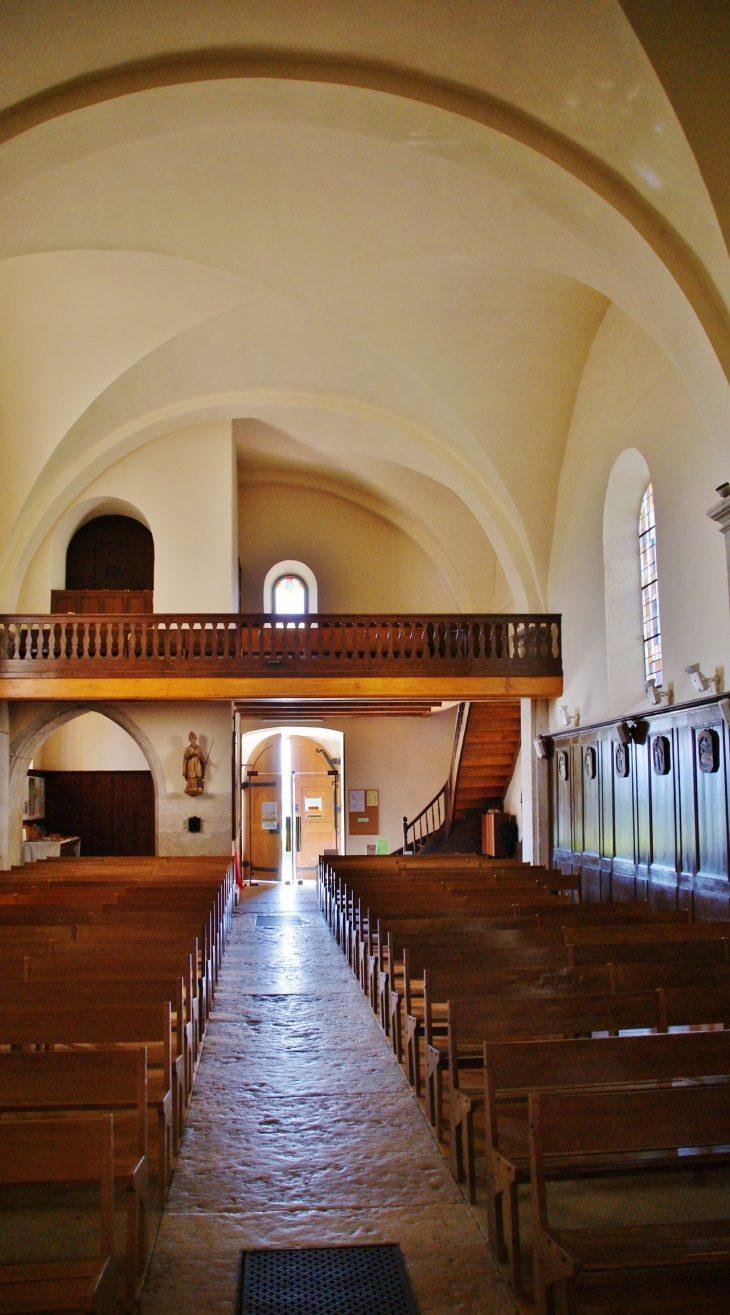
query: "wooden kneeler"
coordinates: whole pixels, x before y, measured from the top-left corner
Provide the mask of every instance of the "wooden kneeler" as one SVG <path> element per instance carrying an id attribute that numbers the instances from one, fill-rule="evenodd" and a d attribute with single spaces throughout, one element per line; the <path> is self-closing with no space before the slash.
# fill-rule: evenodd
<path id="1" fill-rule="evenodd" d="M 113 1115 L 93 1119 L 69 1120 L 44 1120 L 0 1122 L 0 1184 L 99 1182 L 100 1191 L 100 1253 L 94 1258 L 42 1264 L 13 1264 L 0 1266 L 0 1312 L 16 1315 L 33 1315 L 37 1312 L 100 1312 L 108 1310 L 109 1290 L 109 1273 L 112 1245 L 113 1168 Z"/>

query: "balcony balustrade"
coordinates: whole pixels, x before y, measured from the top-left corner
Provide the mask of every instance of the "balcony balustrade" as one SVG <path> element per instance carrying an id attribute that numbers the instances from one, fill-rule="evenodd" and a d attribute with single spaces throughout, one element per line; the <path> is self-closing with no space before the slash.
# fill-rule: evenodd
<path id="1" fill-rule="evenodd" d="M 284 617 L 270 615 L 182 614 L 143 615 L 8 615 L 0 617 L 0 678 L 57 677 L 268 677 L 369 676 L 560 677 L 562 673 L 560 616 L 556 615 L 428 615 L 412 613 L 386 617 L 363 614 L 324 614 Z"/>

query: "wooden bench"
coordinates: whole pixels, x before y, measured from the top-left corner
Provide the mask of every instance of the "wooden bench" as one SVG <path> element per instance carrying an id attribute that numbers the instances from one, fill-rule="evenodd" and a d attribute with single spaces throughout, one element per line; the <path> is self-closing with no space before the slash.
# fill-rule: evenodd
<path id="1" fill-rule="evenodd" d="M 0 1266 L 0 1310 L 9 1315 L 30 1315 L 39 1311 L 77 1312 L 107 1311 L 109 1295 L 109 1268 L 112 1251 L 113 1166 L 113 1115 L 91 1119 L 85 1118 L 77 1121 L 71 1131 L 68 1120 L 38 1120 L 22 1123 L 0 1121 L 0 1181 L 3 1185 L 95 1182 L 99 1184 L 100 1247 L 97 1257 L 44 1264 L 8 1264 Z"/>
<path id="2" fill-rule="evenodd" d="M 644 992 L 635 994 L 522 998 L 483 996 L 449 1000 L 447 1010 L 447 1036 L 433 1041 L 426 1049 L 426 1082 L 434 1085 L 437 1104 L 442 1100 L 439 1084 L 446 1056 L 450 1088 L 449 1111 L 449 1149 L 452 1171 L 458 1182 L 466 1179 L 469 1200 L 475 1200 L 474 1111 L 484 1105 L 483 1045 L 485 1041 L 522 1038 L 588 1036 L 595 1032 L 619 1033 L 630 1029 L 661 1029 L 660 1005 L 657 992 Z M 466 1089 L 462 1084 L 462 1068 L 466 1064 L 471 1082 Z"/>
<path id="3" fill-rule="evenodd" d="M 534 1093 L 529 1096 L 529 1118 L 535 1299 L 537 1315 L 548 1315 L 550 1294 L 559 1298 L 563 1311 L 579 1311 L 579 1279 L 585 1275 L 600 1276 L 604 1294 L 614 1293 L 612 1309 L 626 1313 L 647 1308 L 636 1304 L 635 1276 L 650 1270 L 675 1271 L 681 1284 L 681 1268 L 727 1265 L 730 1260 L 730 1219 L 681 1223 L 631 1224 L 615 1227 L 586 1226 L 562 1229 L 551 1224 L 546 1184 L 552 1159 L 560 1158 L 566 1178 L 571 1161 L 576 1175 L 582 1177 L 594 1158 L 619 1155 L 626 1161 L 633 1155 L 638 1169 L 649 1152 L 677 1152 L 683 1148 L 730 1144 L 730 1102 L 726 1084 L 721 1085 L 596 1092 Z M 705 1308 L 702 1286 L 695 1289 L 696 1309 Z"/>
<path id="4" fill-rule="evenodd" d="M 66 1048 L 81 1045 L 107 1049 L 111 1046 L 146 1046 L 148 1063 L 148 1105 L 156 1111 L 159 1201 L 163 1205 L 172 1169 L 173 1151 L 173 1101 L 171 1047 L 171 1012 L 169 1003 L 160 1004 L 97 1006 L 89 1008 L 67 1008 L 50 1006 L 0 1005 L 0 1046 L 7 1048 L 29 1046 Z"/>
<path id="5" fill-rule="evenodd" d="M 719 1076 L 730 1078 L 730 1032 L 697 1032 L 689 1033 L 556 1040 L 485 1042 L 484 1050 L 487 1214 L 489 1243 L 500 1264 L 507 1267 L 510 1284 L 517 1295 L 522 1291 L 521 1256 L 517 1192 L 518 1184 L 530 1181 L 527 1095 L 534 1091 L 599 1086 L 625 1087 Z M 730 1149 L 713 1150 L 699 1151 L 695 1157 L 668 1152 L 665 1156 L 652 1155 L 653 1166 L 684 1168 L 691 1164 L 726 1163 L 730 1157 Z M 595 1165 L 596 1172 L 623 1168 L 622 1156 L 615 1154 Z M 561 1176 L 561 1162 L 555 1157 L 550 1161 L 550 1178 Z"/>
<path id="6" fill-rule="evenodd" d="M 594 928 L 566 928 L 564 934 L 571 964 L 577 966 L 601 962 L 642 962 L 670 960 L 730 962 L 730 923 L 699 922 L 686 925 L 664 925 Z"/>
<path id="7" fill-rule="evenodd" d="M 130 1051 L 0 1052 L 0 1112 L 5 1120 L 8 1114 L 23 1115 L 54 1112 L 112 1111 L 114 1115 L 114 1177 L 125 1189 L 127 1205 L 127 1226 L 125 1279 L 127 1303 L 131 1309 L 136 1299 L 147 1256 L 145 1209 L 147 1197 L 147 1056 L 145 1047 Z M 77 1136 L 77 1121 L 73 1120 L 68 1127 L 68 1138 Z"/>
<path id="8" fill-rule="evenodd" d="M 187 1021 L 184 979 L 180 976 L 152 976 L 150 967 L 150 976 L 109 975 L 109 969 L 86 976 L 65 973 L 53 981 L 53 1004 L 55 1008 L 76 1009 L 169 1003 L 171 1008 L 171 1024 L 173 1031 L 173 1076 L 172 1138 L 173 1154 L 177 1154 L 186 1112 L 192 1090 L 193 1076 L 190 1043 L 190 1025 Z M 3 1004 L 7 1006 L 42 1007 L 48 1002 L 49 992 L 46 981 L 8 982 L 3 993 Z"/>

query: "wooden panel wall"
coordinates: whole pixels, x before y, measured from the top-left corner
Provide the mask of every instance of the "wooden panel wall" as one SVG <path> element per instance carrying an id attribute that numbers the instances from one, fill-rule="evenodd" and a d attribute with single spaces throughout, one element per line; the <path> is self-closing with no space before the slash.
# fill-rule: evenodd
<path id="1" fill-rule="evenodd" d="M 50 771 L 44 773 L 46 780 L 46 826 L 48 830 L 81 837 L 81 854 L 88 856 L 155 855 L 155 812 L 153 780 L 150 771 Z"/>
<path id="2" fill-rule="evenodd" d="M 565 872 L 581 872 L 583 898 L 589 901 L 637 899 L 650 901 L 655 906 L 691 908 L 697 918 L 726 918 L 730 916 L 730 884 L 728 880 L 730 773 L 730 736 L 715 699 L 627 719 L 636 724 L 635 738 L 628 746 L 629 772 L 624 778 L 617 769 L 618 734 L 615 723 L 563 732 L 555 735 L 550 763 L 554 865 Z M 702 771 L 700 766 L 699 739 L 704 730 L 715 732 L 716 770 Z M 669 768 L 665 775 L 657 772 L 654 760 L 655 741 L 662 736 L 669 747 Z M 591 760 L 588 749 L 595 753 L 595 776 L 591 776 Z"/>

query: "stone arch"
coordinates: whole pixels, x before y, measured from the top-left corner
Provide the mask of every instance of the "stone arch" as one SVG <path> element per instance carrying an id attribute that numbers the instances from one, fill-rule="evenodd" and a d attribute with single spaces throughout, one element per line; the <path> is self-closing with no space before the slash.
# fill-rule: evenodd
<path id="1" fill-rule="evenodd" d="M 609 701 L 612 712 L 620 716 L 637 705 L 646 703 L 639 561 L 638 526 L 640 505 L 651 476 L 646 460 L 638 450 L 632 447 L 624 450 L 615 461 L 608 480 L 604 505 L 603 528 L 604 580 Z"/>
<path id="2" fill-rule="evenodd" d="M 162 764 L 154 746 L 148 737 L 128 713 L 118 706 L 104 703 L 72 703 L 63 705 L 55 704 L 45 706 L 10 744 L 8 830 L 8 866 L 20 863 L 22 850 L 22 812 L 24 783 L 28 768 L 36 752 L 50 735 L 68 722 L 88 712 L 97 712 L 114 722 L 130 735 L 141 750 L 149 766 L 153 781 L 155 804 L 155 850 L 159 849 L 159 824 L 160 800 L 166 795 L 166 780 Z"/>

